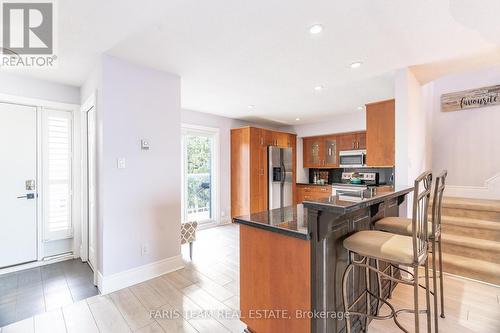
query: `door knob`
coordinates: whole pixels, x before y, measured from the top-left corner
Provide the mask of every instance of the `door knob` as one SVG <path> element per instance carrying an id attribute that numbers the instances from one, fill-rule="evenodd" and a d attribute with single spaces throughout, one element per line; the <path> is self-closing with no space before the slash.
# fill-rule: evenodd
<path id="1" fill-rule="evenodd" d="M 35 194 L 33 193 L 29 193 L 23 196 L 19 196 L 17 197 L 18 199 L 25 198 L 28 200 L 30 199 L 34 199 L 35 198 Z"/>

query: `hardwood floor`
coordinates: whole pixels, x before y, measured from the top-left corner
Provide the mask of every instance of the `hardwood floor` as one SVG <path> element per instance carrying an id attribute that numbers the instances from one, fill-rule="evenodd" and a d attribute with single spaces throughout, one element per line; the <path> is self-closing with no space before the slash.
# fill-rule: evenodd
<path id="1" fill-rule="evenodd" d="M 195 242 L 193 263 L 186 259 L 186 268 L 104 296 L 95 296 L 21 321 L 2 328 L 0 333 L 80 332 L 84 333 L 99 332 L 191 332 L 195 333 L 242 332 L 245 325 L 232 315 L 231 310 L 239 310 L 239 274 L 238 225 L 230 225 L 197 232 L 199 239 Z M 440 332 L 500 332 L 500 288 L 454 277 L 446 276 L 446 318 L 439 320 Z M 412 289 L 399 285 L 396 290 L 391 302 L 398 306 L 412 307 Z M 370 333 L 400 332 L 392 321 L 374 321 L 370 326 Z M 413 318 L 411 314 L 401 314 L 401 321 L 409 327 L 413 326 Z M 184 258 L 189 258 L 186 245 L 183 251 Z M 422 315 L 421 327 L 425 333 L 425 321 Z"/>

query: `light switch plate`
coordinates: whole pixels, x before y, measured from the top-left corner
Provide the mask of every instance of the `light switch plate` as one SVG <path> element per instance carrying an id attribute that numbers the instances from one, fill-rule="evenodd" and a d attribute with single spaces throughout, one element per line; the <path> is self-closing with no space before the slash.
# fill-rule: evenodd
<path id="1" fill-rule="evenodd" d="M 144 150 L 148 150 L 150 149 L 149 140 L 143 139 L 141 141 L 141 149 Z"/>
<path id="2" fill-rule="evenodd" d="M 125 169 L 126 167 L 126 162 L 125 158 L 118 158 L 117 161 L 117 168 L 120 169 Z"/>

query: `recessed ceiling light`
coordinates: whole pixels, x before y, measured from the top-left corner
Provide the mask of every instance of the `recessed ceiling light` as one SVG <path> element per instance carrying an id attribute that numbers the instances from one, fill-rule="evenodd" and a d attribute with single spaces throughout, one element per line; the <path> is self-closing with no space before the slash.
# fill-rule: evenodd
<path id="1" fill-rule="evenodd" d="M 318 92 L 323 90 L 324 88 L 324 86 L 320 85 L 316 86 L 314 88 L 315 91 L 319 91 Z"/>
<path id="2" fill-rule="evenodd" d="M 299 121 L 300 121 L 300 118 L 297 118 L 294 120 Z"/>
<path id="3" fill-rule="evenodd" d="M 251 104 L 249 106 L 248 104 L 248 109 L 254 109 L 255 107 L 255 105 Z"/>
<path id="4" fill-rule="evenodd" d="M 323 28 L 324 27 L 320 24 L 315 24 L 313 25 L 309 28 L 310 35 L 311 34 L 318 34 L 322 32 Z"/>
<path id="5" fill-rule="evenodd" d="M 354 69 L 357 68 L 359 68 L 362 64 L 362 62 L 354 62 L 350 64 L 350 67 Z"/>

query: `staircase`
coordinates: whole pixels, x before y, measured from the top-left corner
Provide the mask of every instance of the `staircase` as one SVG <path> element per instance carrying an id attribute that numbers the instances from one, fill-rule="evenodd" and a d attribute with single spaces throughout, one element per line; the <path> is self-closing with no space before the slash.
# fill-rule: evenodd
<path id="1" fill-rule="evenodd" d="M 448 197 L 443 199 L 442 214 L 442 224 L 443 270 L 449 273 L 490 283 L 500 285 L 500 200 L 484 200 Z"/>

